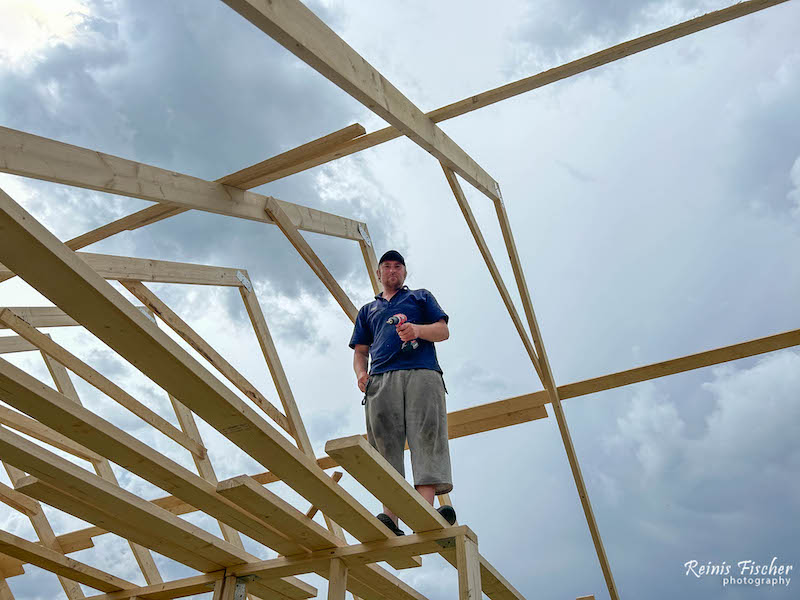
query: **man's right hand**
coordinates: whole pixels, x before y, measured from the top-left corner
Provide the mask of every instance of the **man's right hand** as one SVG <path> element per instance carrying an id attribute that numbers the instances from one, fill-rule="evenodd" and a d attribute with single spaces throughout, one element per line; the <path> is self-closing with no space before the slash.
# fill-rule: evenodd
<path id="1" fill-rule="evenodd" d="M 363 373 L 362 375 L 358 377 L 358 385 L 359 389 L 363 392 L 366 392 L 366 388 L 369 377 L 368 373 Z"/>

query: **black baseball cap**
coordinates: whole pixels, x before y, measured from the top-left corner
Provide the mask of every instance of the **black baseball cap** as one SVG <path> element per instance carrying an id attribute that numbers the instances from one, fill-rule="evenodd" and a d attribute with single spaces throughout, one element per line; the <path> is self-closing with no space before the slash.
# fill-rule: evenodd
<path id="1" fill-rule="evenodd" d="M 396 261 L 400 263 L 405 267 L 405 262 L 403 257 L 398 251 L 394 250 L 390 250 L 383 254 L 379 261 L 379 265 L 380 264 L 386 261 Z"/>

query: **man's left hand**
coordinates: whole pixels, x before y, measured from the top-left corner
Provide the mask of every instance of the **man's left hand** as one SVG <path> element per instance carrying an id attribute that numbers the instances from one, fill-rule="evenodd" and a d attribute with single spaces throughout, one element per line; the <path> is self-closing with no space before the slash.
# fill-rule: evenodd
<path id="1" fill-rule="evenodd" d="M 419 337 L 418 325 L 406 322 L 401 325 L 396 325 L 396 330 L 400 338 L 403 342 L 410 341 L 414 339 L 418 339 Z"/>

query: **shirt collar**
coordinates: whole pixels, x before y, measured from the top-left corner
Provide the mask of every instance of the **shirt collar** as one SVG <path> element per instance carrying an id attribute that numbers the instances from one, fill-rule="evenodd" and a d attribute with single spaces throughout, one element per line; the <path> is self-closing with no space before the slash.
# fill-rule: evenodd
<path id="1" fill-rule="evenodd" d="M 408 286 L 407 285 L 403 285 L 398 292 L 395 293 L 395 296 L 402 291 L 410 291 Z M 383 292 L 380 292 L 379 294 L 375 296 L 376 301 L 377 300 L 385 300 L 383 297 Z"/>

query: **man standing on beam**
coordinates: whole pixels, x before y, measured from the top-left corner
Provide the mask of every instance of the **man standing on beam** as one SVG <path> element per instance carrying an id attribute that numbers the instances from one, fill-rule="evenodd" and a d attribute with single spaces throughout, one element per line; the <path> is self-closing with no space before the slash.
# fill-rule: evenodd
<path id="1" fill-rule="evenodd" d="M 431 292 L 425 289 L 412 290 L 404 285 L 407 274 L 404 258 L 398 251 L 390 250 L 381 257 L 376 275 L 384 290 L 359 310 L 349 347 L 355 350 L 353 363 L 359 389 L 363 392 L 369 443 L 404 477 L 404 446 L 408 440 L 416 490 L 433 506 L 434 495 L 449 493 L 453 489 L 449 451 L 445 385 L 433 343 L 449 339 L 448 316 L 442 309 Z M 405 535 L 398 525 L 398 517 L 387 507 L 376 517 L 397 535 Z M 444 505 L 437 510 L 450 525 L 455 524 L 456 514 L 452 506 Z"/>

